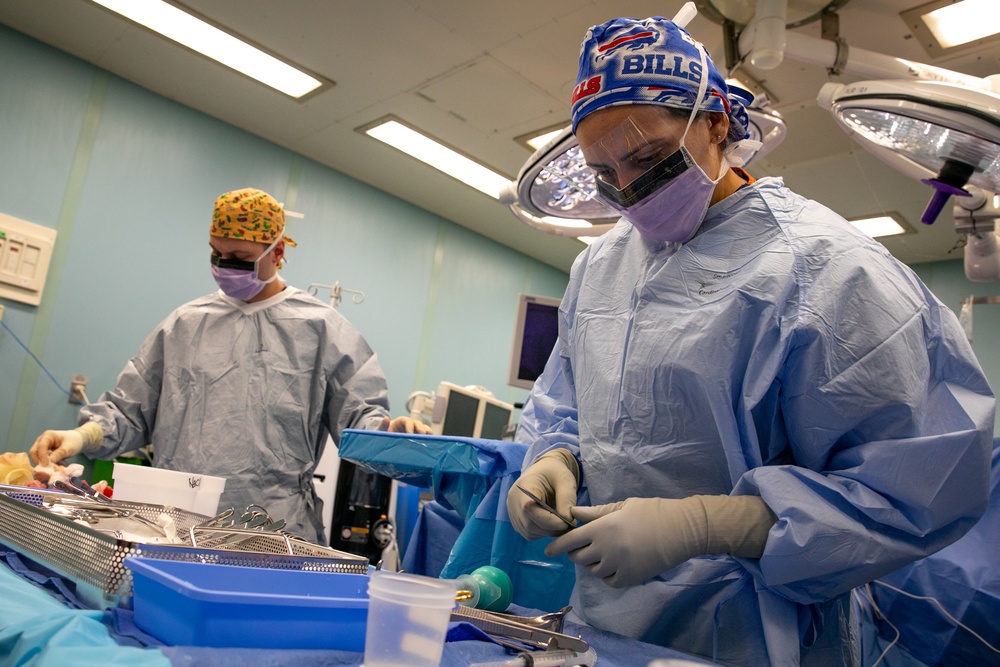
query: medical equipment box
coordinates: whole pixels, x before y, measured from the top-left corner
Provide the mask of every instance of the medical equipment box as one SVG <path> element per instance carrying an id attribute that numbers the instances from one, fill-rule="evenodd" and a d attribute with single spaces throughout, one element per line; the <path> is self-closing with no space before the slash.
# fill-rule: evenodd
<path id="1" fill-rule="evenodd" d="M 137 627 L 169 645 L 285 649 L 322 649 L 360 652 L 364 650 L 368 604 L 368 576 L 361 574 L 263 569 L 250 567 L 128 557 L 123 563 L 132 571 L 134 620 Z"/>

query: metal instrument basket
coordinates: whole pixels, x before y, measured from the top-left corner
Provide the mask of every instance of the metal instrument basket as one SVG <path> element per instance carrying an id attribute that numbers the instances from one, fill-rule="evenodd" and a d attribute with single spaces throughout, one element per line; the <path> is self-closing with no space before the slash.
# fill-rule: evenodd
<path id="1" fill-rule="evenodd" d="M 129 603 L 132 595 L 132 575 L 123 562 L 127 556 L 276 569 L 365 574 L 369 571 L 367 558 L 314 544 L 284 534 L 232 529 L 213 529 L 213 531 L 234 534 L 235 541 L 211 548 L 191 546 L 187 534 L 210 517 L 172 507 L 116 500 L 115 506 L 131 510 L 154 522 L 163 513 L 174 519 L 181 544 L 147 543 L 116 538 L 43 508 L 43 498 L 55 494 L 50 490 L 0 485 L 0 543 L 42 564 L 76 583 L 78 592 L 85 601 L 99 607 Z"/>

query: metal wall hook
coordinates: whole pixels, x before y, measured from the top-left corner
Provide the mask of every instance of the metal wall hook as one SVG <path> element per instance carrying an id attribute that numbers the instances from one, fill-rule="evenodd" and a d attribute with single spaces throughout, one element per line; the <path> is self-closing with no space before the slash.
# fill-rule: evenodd
<path id="1" fill-rule="evenodd" d="M 335 308 L 339 306 L 342 300 L 342 293 L 347 292 L 353 294 L 351 301 L 356 304 L 362 303 L 365 299 L 365 294 L 360 291 L 341 287 L 339 281 L 330 285 L 318 284 L 310 284 L 308 290 L 310 294 L 316 296 L 319 289 L 325 289 L 330 291 L 330 305 Z"/>

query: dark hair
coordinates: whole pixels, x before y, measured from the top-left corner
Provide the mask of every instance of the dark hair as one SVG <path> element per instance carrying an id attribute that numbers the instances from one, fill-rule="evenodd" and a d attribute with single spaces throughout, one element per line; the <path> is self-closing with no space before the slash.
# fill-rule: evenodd
<path id="1" fill-rule="evenodd" d="M 720 145 L 720 149 L 725 150 L 730 144 L 742 139 L 742 137 L 737 135 L 740 131 L 740 125 L 734 122 L 730 119 L 727 136 Z M 659 106 L 668 116 L 686 121 L 690 116 L 690 110 L 675 107 Z M 723 113 L 719 112 L 699 111 L 696 115 L 696 119 L 704 118 L 709 113 Z"/>

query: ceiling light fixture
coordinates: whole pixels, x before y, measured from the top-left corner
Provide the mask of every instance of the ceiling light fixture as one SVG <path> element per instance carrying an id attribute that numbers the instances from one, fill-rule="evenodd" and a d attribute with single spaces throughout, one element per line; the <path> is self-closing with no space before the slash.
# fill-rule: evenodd
<path id="1" fill-rule="evenodd" d="M 920 6 L 899 13 L 910 28 L 914 35 L 930 55 L 935 58 L 1000 41 L 1000 6 L 993 0 L 935 0 Z"/>
<path id="2" fill-rule="evenodd" d="M 922 19 L 942 47 L 949 48 L 987 37 L 1000 32 L 1000 10 L 994 0 L 966 0 L 962 2 L 945 6 L 923 15 Z"/>
<path id="3" fill-rule="evenodd" d="M 920 221 L 931 225 L 951 197 L 959 198 L 952 211 L 958 211 L 972 195 L 966 186 L 981 188 L 996 194 L 1000 186 L 1000 75 L 979 78 L 924 64 L 849 47 L 841 38 L 820 39 L 784 30 L 768 23 L 766 31 L 759 31 L 755 21 L 744 27 L 727 49 L 757 65 L 756 53 L 764 53 L 767 70 L 776 66 L 785 56 L 826 67 L 832 71 L 874 78 L 846 85 L 829 82 L 820 90 L 817 101 L 820 107 L 829 110 L 842 129 L 878 158 L 909 177 L 916 177 L 933 188 L 933 193 Z M 766 17 L 782 13 L 788 0 L 757 0 L 757 8 L 768 7 Z M 1000 252 L 991 228 L 984 252 Z M 967 256 L 972 244 L 966 244 Z"/>
<path id="4" fill-rule="evenodd" d="M 384 118 L 373 124 L 357 129 L 365 134 L 385 143 L 494 198 L 499 200 L 501 191 L 509 182 L 508 178 L 490 169 L 449 147 L 409 127 L 396 119 Z"/>
<path id="5" fill-rule="evenodd" d="M 535 150 L 537 150 L 548 143 L 560 133 L 563 128 L 559 128 L 541 134 L 527 140 L 527 144 Z"/>
<path id="6" fill-rule="evenodd" d="M 91 0 L 102 6 L 222 64 L 296 99 L 300 99 L 332 84 L 291 65 L 175 6 L 161 0 Z"/>
<path id="7" fill-rule="evenodd" d="M 889 212 L 882 215 L 848 219 L 850 223 L 863 233 L 872 238 L 875 238 L 905 234 L 911 231 L 909 227 L 903 221 L 901 215 L 895 212 Z"/>
<path id="8" fill-rule="evenodd" d="M 569 121 L 559 123 L 536 129 L 528 133 L 513 138 L 515 142 L 528 148 L 533 152 L 546 145 L 565 128 Z"/>

